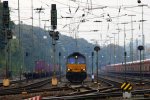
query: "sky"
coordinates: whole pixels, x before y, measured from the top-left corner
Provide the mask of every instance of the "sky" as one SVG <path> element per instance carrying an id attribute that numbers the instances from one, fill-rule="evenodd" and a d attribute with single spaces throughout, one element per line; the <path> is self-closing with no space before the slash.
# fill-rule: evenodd
<path id="1" fill-rule="evenodd" d="M 44 20 L 50 20 L 50 16 L 51 4 L 56 4 L 57 8 L 57 29 L 61 34 L 73 37 L 74 38 L 83 38 L 87 40 L 92 43 L 97 43 L 102 46 L 107 44 L 111 42 L 113 44 L 115 39 L 115 44 L 123 45 L 124 43 L 124 32 L 126 35 L 126 40 L 125 38 L 126 43 L 130 43 L 132 36 L 132 31 L 133 33 L 133 40 L 139 40 L 139 44 L 142 44 L 142 34 L 144 34 L 146 43 L 150 43 L 150 27 L 149 29 L 150 23 L 150 0 L 141 0 L 141 4 L 138 4 L 136 0 L 33 0 L 33 8 L 34 9 L 42 7 L 44 9 L 42 13 L 40 15 L 41 19 L 40 22 L 41 24 L 39 26 L 39 15 L 36 10 L 33 10 L 33 19 L 34 23 L 33 25 L 39 27 L 44 28 L 44 24 L 46 27 L 47 25 L 46 30 L 50 30 L 50 21 L 41 21 Z M 25 24 L 32 25 L 32 20 L 31 21 L 32 15 L 31 2 L 32 0 L 19 0 L 20 2 L 20 13 L 21 21 Z M 18 23 L 18 0 L 8 0 L 11 12 L 11 20 L 13 20 L 17 25 Z M 142 4 L 147 5 L 143 7 L 143 19 L 147 21 L 143 21 L 143 33 L 142 30 L 142 22 L 139 21 L 142 20 L 142 7 L 138 5 L 143 5 Z M 136 15 L 132 17 L 132 20 L 133 24 L 131 22 L 131 16 L 129 15 Z M 128 23 L 125 26 L 121 23 Z M 131 25 L 133 25 L 133 29 L 132 29 Z M 70 18 L 65 18 L 67 17 L 72 17 Z M 116 29 L 120 29 L 119 31 Z"/>

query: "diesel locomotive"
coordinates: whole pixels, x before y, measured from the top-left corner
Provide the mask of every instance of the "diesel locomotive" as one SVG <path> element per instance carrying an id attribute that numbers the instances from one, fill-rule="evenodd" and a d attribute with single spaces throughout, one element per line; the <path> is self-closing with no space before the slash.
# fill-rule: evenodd
<path id="1" fill-rule="evenodd" d="M 66 70 L 66 78 L 72 83 L 81 83 L 85 80 L 87 76 L 86 67 L 86 57 L 82 54 L 78 52 L 75 52 L 71 54 L 67 57 Z"/>

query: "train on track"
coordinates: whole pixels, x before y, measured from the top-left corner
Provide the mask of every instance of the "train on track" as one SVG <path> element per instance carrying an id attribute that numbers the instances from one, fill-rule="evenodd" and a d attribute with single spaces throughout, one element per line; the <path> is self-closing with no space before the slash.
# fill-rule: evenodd
<path id="1" fill-rule="evenodd" d="M 26 72 L 23 74 L 26 79 L 35 79 L 42 78 L 50 76 L 54 75 L 53 74 L 53 65 L 52 64 L 48 64 L 44 61 L 42 60 L 38 60 L 40 61 L 36 61 L 35 64 L 34 71 L 32 72 Z M 56 69 L 55 67 L 56 71 L 56 74 L 58 74 L 58 69 L 59 65 L 55 65 Z"/>
<path id="2" fill-rule="evenodd" d="M 141 70 L 140 67 L 140 61 L 127 62 L 126 65 L 126 73 L 125 70 L 125 64 L 121 63 L 117 64 L 106 65 L 108 66 L 103 67 L 104 72 L 115 74 L 125 74 L 125 73 L 129 75 L 138 76 L 140 75 L 140 71 L 141 73 L 144 77 L 150 77 L 150 59 L 146 59 L 148 60 L 142 60 L 141 63 Z"/>
<path id="3" fill-rule="evenodd" d="M 82 54 L 78 52 L 75 52 L 71 54 L 67 57 L 66 70 L 66 78 L 72 83 L 81 83 L 85 80 L 87 76 L 86 67 L 86 57 Z"/>

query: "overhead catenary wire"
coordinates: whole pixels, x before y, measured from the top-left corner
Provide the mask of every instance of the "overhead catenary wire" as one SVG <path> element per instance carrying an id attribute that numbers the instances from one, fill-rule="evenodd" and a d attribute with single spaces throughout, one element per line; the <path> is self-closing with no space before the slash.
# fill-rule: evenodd
<path id="1" fill-rule="evenodd" d="M 128 11 L 129 9 L 123 7 L 127 7 L 138 6 L 135 4 L 127 4 L 126 2 L 122 1 L 118 1 L 118 5 L 102 5 L 98 3 L 94 2 L 97 0 L 91 2 L 90 0 L 74 0 L 76 1 L 64 0 L 67 2 L 57 0 L 45 1 L 39 0 L 36 2 L 40 2 L 43 7 L 44 5 L 45 10 L 48 11 L 49 11 L 51 2 L 52 3 L 55 3 L 59 5 L 57 10 L 60 11 L 61 11 L 61 15 L 65 16 L 67 15 L 75 18 L 78 23 L 80 23 L 80 17 L 79 15 L 84 13 L 85 15 L 84 20 L 88 20 L 79 27 L 84 26 L 85 26 L 90 23 L 94 20 L 98 20 L 99 19 L 103 21 L 103 22 L 107 22 L 106 20 L 107 18 L 111 18 L 113 20 L 106 26 L 105 23 L 103 28 L 109 29 L 108 28 L 109 25 L 109 28 L 112 28 L 112 25 L 115 29 L 113 30 L 115 31 L 118 24 L 116 24 L 117 19 L 119 19 L 121 20 L 127 18 L 125 15 L 125 17 L 123 16 L 120 18 L 118 18 L 118 17 L 117 13 L 120 9 L 121 11 L 120 15 L 122 15 L 126 13 L 132 13 L 132 11 Z M 69 24 L 69 23 L 74 24 L 72 23 L 75 22 L 70 19 L 63 23 L 65 27 L 66 24 L 70 25 Z M 30 10 L 27 5 L 27 8 L 25 8 L 21 7 L 22 12 L 28 12 L 28 10 Z M 92 12 L 88 12 L 86 4 L 87 5 L 89 5 L 89 8 L 92 8 Z M 132 10 L 134 14 L 140 14 L 140 11 L 135 12 L 133 11 L 137 11 L 134 9 L 130 9 Z M 37 18 L 34 18 L 35 24 L 33 24 L 37 26 Z M 60 21 L 64 19 L 60 17 L 60 15 L 59 14 L 58 19 Z M 58 24 L 59 27 L 57 28 L 62 29 L 63 27 L 63 26 Z M 46 16 L 44 16 L 40 18 L 43 19 L 47 19 Z M 111 10 L 111 8 L 114 13 L 113 15 L 112 13 L 108 11 Z M 103 13 L 104 17 L 102 17 L 98 14 L 101 14 Z M 45 15 L 49 16 L 50 14 L 46 12 Z M 144 13 L 144 14 L 147 18 L 147 14 L 150 14 L 148 13 Z M 71 14 L 69 13 L 69 9 L 71 10 Z M 107 8 L 102 9 L 100 8 L 105 7 Z M 137 27 L 136 23 L 135 22 L 135 27 Z M 107 16 L 108 13 L 111 16 Z M 89 18 L 90 16 L 91 18 L 91 19 Z M 122 28 L 122 26 L 119 27 Z M 94 13 L 97 12 L 99 13 Z M 14 6 L 13 8 L 15 8 Z M 136 19 L 138 19 L 137 17 Z M 28 20 L 27 22 L 29 22 Z M 95 27 L 94 25 L 93 27 Z M 65 28 L 67 28 L 66 26 Z M 99 18 L 100 17 L 102 18 Z"/>

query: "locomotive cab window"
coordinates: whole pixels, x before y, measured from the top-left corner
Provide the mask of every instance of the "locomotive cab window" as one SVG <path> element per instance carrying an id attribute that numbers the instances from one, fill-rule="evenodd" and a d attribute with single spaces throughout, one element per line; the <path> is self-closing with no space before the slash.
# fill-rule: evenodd
<path id="1" fill-rule="evenodd" d="M 85 63 L 85 59 L 82 57 L 78 57 L 78 59 L 76 59 L 76 63 L 79 64 L 84 64 Z"/>
<path id="2" fill-rule="evenodd" d="M 67 63 L 72 64 L 76 63 L 75 62 L 75 58 L 71 57 L 72 58 L 68 58 Z"/>
<path id="3" fill-rule="evenodd" d="M 83 57 L 79 57 L 75 56 L 76 57 L 72 57 L 68 58 L 67 63 L 72 64 L 84 64 L 85 63 L 85 59 Z"/>

